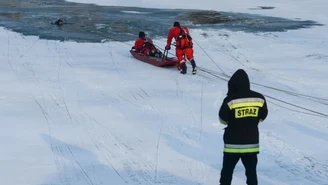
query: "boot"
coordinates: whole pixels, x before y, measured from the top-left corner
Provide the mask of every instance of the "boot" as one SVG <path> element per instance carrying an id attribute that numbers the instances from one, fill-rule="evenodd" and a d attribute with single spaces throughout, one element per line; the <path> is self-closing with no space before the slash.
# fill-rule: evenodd
<path id="1" fill-rule="evenodd" d="M 182 74 L 186 74 L 187 70 L 187 67 L 185 62 L 181 64 L 181 67 L 182 69 L 180 73 Z"/>
<path id="2" fill-rule="evenodd" d="M 197 69 L 195 67 L 192 71 L 192 73 L 194 76 L 197 72 Z"/>
<path id="3" fill-rule="evenodd" d="M 193 59 L 189 62 L 191 62 L 192 68 L 193 68 L 192 73 L 194 75 L 197 73 L 196 64 L 194 59 Z"/>
<path id="4" fill-rule="evenodd" d="M 162 52 L 158 50 L 156 50 L 155 53 L 155 57 L 163 58 L 162 57 Z"/>

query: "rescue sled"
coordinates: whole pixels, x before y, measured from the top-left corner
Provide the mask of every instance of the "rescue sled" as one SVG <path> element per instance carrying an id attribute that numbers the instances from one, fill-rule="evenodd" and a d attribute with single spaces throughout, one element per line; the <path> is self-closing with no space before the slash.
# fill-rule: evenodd
<path id="1" fill-rule="evenodd" d="M 175 66 L 178 62 L 179 61 L 175 58 L 173 58 L 167 57 L 168 52 L 169 51 L 165 50 L 163 55 L 160 59 L 160 57 L 149 56 L 139 52 L 133 51 L 135 50 L 130 50 L 130 53 L 137 59 L 146 63 L 147 63 L 160 67 Z"/>

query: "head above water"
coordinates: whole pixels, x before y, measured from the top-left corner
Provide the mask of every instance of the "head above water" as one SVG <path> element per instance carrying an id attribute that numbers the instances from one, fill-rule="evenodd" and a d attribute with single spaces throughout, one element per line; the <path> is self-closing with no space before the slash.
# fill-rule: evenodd
<path id="1" fill-rule="evenodd" d="M 180 27 L 180 23 L 177 21 L 175 21 L 173 25 L 175 27 Z"/>
<path id="2" fill-rule="evenodd" d="M 139 33 L 139 38 L 142 38 L 146 36 L 145 32 L 141 31 Z"/>
<path id="3" fill-rule="evenodd" d="M 54 23 L 58 25 L 63 25 L 64 23 L 65 22 L 61 19 L 59 19 Z"/>

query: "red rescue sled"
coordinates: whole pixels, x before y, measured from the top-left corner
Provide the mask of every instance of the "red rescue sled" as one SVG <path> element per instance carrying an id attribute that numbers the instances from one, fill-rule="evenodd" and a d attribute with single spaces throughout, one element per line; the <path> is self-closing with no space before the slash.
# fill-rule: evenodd
<path id="1" fill-rule="evenodd" d="M 178 62 L 179 61 L 175 58 L 173 58 L 167 57 L 167 55 L 168 51 L 166 49 L 164 52 L 163 57 L 159 58 L 159 57 L 148 56 L 142 53 L 134 51 L 135 50 L 130 50 L 130 53 L 137 59 L 144 62 L 160 67 L 175 66 Z"/>

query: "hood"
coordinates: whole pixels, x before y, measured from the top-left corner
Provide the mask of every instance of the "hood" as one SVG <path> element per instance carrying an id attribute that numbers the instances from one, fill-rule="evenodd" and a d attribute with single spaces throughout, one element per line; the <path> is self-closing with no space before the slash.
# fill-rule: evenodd
<path id="1" fill-rule="evenodd" d="M 250 82 L 247 73 L 242 69 L 238 69 L 232 76 L 228 82 L 228 91 L 227 95 L 231 95 L 239 92 L 243 92 L 250 91 Z"/>

